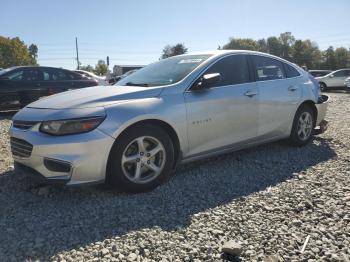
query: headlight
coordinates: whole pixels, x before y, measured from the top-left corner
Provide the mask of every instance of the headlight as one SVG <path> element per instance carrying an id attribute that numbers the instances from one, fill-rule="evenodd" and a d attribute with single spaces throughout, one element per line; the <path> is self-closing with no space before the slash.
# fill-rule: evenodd
<path id="1" fill-rule="evenodd" d="M 46 121 L 41 123 L 40 127 L 40 131 L 47 134 L 60 136 L 58 135 L 67 135 L 74 134 L 83 133 L 91 131 L 100 125 L 105 118 L 106 117 L 91 117 L 89 118 L 72 119 L 64 120 Z"/>

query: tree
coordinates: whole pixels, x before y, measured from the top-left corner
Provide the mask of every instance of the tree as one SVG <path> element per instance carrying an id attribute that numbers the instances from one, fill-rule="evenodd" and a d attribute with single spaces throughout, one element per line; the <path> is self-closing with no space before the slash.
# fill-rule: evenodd
<path id="1" fill-rule="evenodd" d="M 37 64 L 36 57 L 32 57 L 26 45 L 17 37 L 10 39 L 12 38 L 7 38 L 0 36 L 0 67 L 5 68 L 14 66 L 27 65 L 33 65 Z M 36 47 L 36 53 L 38 51 Z"/>
<path id="2" fill-rule="evenodd" d="M 279 37 L 279 41 L 281 44 L 282 59 L 283 58 L 289 60 L 291 59 L 291 46 L 294 44 L 295 40 L 294 36 L 290 33 L 292 32 L 284 32 L 286 33 L 281 33 Z"/>
<path id="3" fill-rule="evenodd" d="M 266 40 L 264 39 L 260 39 L 257 41 L 258 47 L 258 51 L 268 53 L 269 49 L 268 51 L 268 45 Z"/>
<path id="4" fill-rule="evenodd" d="M 228 43 L 223 46 L 222 49 L 237 49 L 254 50 L 272 54 L 283 58 L 293 62 L 301 66 L 306 66 L 310 69 L 324 69 L 333 70 L 343 68 L 350 67 L 350 48 L 349 50 L 343 47 L 340 47 L 335 50 L 331 45 L 326 51 L 321 51 L 316 43 L 308 39 L 304 40 L 300 39 L 296 40 L 291 32 L 283 32 L 278 37 L 274 36 L 267 37 L 267 39 L 263 38 L 256 41 L 249 38 L 230 38 Z"/>
<path id="5" fill-rule="evenodd" d="M 341 47 L 336 49 L 334 54 L 335 56 L 336 64 L 336 68 L 340 69 L 343 68 L 350 67 L 350 55 L 349 51 L 345 48 L 343 47 Z"/>
<path id="6" fill-rule="evenodd" d="M 301 66 L 305 66 L 308 68 L 317 68 L 320 66 L 321 54 L 316 43 L 312 42 L 309 40 L 296 40 L 291 48 L 292 52 L 291 54 L 293 62 Z"/>
<path id="7" fill-rule="evenodd" d="M 94 73 L 97 75 L 106 75 L 108 71 L 108 67 L 105 62 L 104 60 L 99 60 L 96 66 L 95 67 Z"/>
<path id="8" fill-rule="evenodd" d="M 94 68 L 90 65 L 86 65 L 88 66 L 80 66 L 79 69 L 82 70 L 90 72 L 94 72 Z"/>
<path id="9" fill-rule="evenodd" d="M 267 41 L 268 53 L 281 57 L 283 52 L 283 48 L 281 43 L 277 37 L 269 37 L 268 39 L 267 37 Z"/>
<path id="10" fill-rule="evenodd" d="M 173 46 L 169 45 L 165 46 L 162 52 L 161 59 L 164 59 L 170 57 L 187 53 L 188 50 L 183 43 L 179 43 Z"/>
<path id="11" fill-rule="evenodd" d="M 229 43 L 225 44 L 222 49 L 243 50 L 251 50 L 256 51 L 259 49 L 259 45 L 258 44 L 255 40 L 247 38 L 230 38 Z"/>
<path id="12" fill-rule="evenodd" d="M 38 49 L 37 45 L 33 44 L 31 44 L 28 48 L 28 49 L 30 56 L 31 56 L 35 59 L 37 58 L 38 50 Z"/>
<path id="13" fill-rule="evenodd" d="M 324 51 L 322 55 L 323 55 L 323 68 L 333 70 L 335 70 L 337 65 L 336 66 L 337 62 L 335 55 L 335 52 L 333 46 L 331 46 L 326 50 Z"/>

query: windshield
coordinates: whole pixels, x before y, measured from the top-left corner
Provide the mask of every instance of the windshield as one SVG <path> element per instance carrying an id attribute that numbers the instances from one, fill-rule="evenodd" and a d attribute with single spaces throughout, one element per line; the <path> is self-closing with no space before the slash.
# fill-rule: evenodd
<path id="1" fill-rule="evenodd" d="M 0 75 L 2 75 L 12 70 L 18 68 L 16 67 L 12 67 L 5 69 L 1 69 L 0 71 Z"/>
<path id="2" fill-rule="evenodd" d="M 129 75 L 115 84 L 120 86 L 131 85 L 142 86 L 146 87 L 166 85 L 177 83 L 183 79 L 191 72 L 202 63 L 212 55 L 187 55 L 183 56 L 177 56 L 158 61 L 147 66 Z"/>

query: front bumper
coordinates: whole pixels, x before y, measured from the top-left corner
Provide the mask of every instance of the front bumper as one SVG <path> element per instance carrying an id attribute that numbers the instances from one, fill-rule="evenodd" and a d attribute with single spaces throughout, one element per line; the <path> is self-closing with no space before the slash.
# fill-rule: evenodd
<path id="1" fill-rule="evenodd" d="M 101 182 L 105 180 L 105 176 L 109 152 L 115 140 L 101 131 L 97 129 L 87 133 L 65 136 L 52 136 L 44 134 L 38 131 L 40 123 L 28 130 L 24 130 L 11 127 L 10 132 L 10 136 L 18 141 L 22 140 L 32 145 L 32 149 L 30 154 L 23 157 L 13 151 L 13 156 L 16 166 L 25 166 L 35 173 L 41 174 L 47 182 L 52 182 L 70 185 Z"/>
<path id="2" fill-rule="evenodd" d="M 315 132 L 316 134 L 320 134 L 326 131 L 328 127 L 328 121 L 325 120 L 327 109 L 329 102 L 329 96 L 325 95 L 322 95 L 318 103 L 316 104 L 317 112 L 316 128 Z"/>

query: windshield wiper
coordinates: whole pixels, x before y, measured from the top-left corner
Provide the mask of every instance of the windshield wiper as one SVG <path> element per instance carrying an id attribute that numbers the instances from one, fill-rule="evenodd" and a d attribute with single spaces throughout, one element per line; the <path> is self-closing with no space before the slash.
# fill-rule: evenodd
<path id="1" fill-rule="evenodd" d="M 148 87 L 148 84 L 146 83 L 138 83 L 128 82 L 124 85 L 129 86 L 135 86 Z"/>

